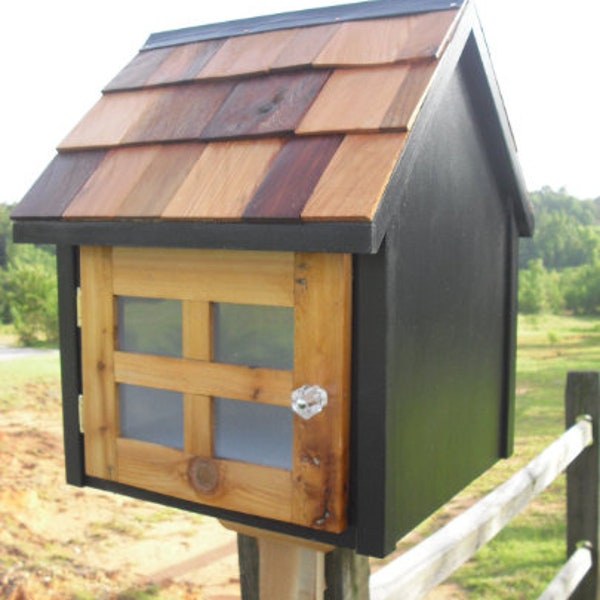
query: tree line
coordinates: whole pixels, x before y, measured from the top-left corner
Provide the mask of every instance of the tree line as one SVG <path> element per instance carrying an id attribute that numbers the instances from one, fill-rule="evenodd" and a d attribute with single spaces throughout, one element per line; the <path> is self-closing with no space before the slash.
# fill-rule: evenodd
<path id="1" fill-rule="evenodd" d="M 12 243 L 12 226 L 9 216 L 12 207 L 0 203 L 0 322 L 4 324 L 12 324 L 22 345 L 33 345 L 41 341 L 54 345 L 58 340 L 58 308 L 55 246 L 20 244 Z"/>
<path id="2" fill-rule="evenodd" d="M 546 187 L 530 194 L 536 221 L 534 238 L 521 240 L 519 259 L 519 311 L 525 314 L 570 311 L 577 314 L 600 314 L 600 197 L 592 201 L 582 201 L 567 194 L 565 190 L 555 190 Z M 43 341 L 56 344 L 58 333 L 56 260 L 54 247 L 12 243 L 12 224 L 9 218 L 11 207 L 0 204 L 0 323 L 12 324 L 22 343 L 28 345 Z"/>
<path id="3" fill-rule="evenodd" d="M 519 296 L 519 310 L 523 313 L 560 312 L 566 310 L 576 314 L 600 314 L 600 198 L 586 201 L 579 200 L 569 195 L 563 189 L 556 191 L 547 186 L 529 195 L 534 209 L 536 224 L 533 238 L 521 241 L 520 251 Z"/>

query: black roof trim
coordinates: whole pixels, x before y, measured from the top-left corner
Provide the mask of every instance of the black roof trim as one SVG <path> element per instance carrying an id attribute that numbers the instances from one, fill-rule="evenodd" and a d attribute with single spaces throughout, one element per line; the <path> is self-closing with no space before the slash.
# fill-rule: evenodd
<path id="1" fill-rule="evenodd" d="M 13 238 L 15 242 L 42 243 L 72 245 L 148 246 L 157 247 L 202 248 L 320 252 L 337 252 L 359 254 L 373 254 L 378 251 L 384 232 L 379 230 L 376 224 L 367 221 L 293 223 L 246 222 L 142 221 L 87 221 L 22 219 L 13 222 Z"/>
<path id="2" fill-rule="evenodd" d="M 298 27 L 305 27 L 338 22 L 414 14 L 459 8 L 464 0 L 372 0 L 364 2 L 297 11 L 230 21 L 156 33 L 149 37 L 142 49 L 146 50 L 188 43 Z"/>

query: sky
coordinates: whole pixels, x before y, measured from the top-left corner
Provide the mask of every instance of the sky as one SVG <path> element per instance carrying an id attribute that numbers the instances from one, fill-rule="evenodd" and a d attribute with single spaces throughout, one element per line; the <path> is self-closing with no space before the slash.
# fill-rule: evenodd
<path id="1" fill-rule="evenodd" d="M 19 201 L 53 157 L 58 144 L 100 96 L 101 89 L 135 55 L 151 33 L 247 17 L 345 3 L 337 0 L 160 0 L 103 0 L 99 2 L 76 0 L 21 0 L 1 3 L 0 12 L 0 71 L 3 80 L 0 98 L 0 202 L 9 203 Z M 597 41 L 600 12 L 600 0 L 475 0 L 511 125 L 528 190 L 535 190 L 547 185 L 583 199 L 600 197 L 600 45 Z"/>

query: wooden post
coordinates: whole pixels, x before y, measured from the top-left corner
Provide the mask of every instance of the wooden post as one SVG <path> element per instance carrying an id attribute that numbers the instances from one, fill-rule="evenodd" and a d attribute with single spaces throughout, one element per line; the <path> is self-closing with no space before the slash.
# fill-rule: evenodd
<path id="1" fill-rule="evenodd" d="M 287 542 L 283 542 L 269 538 L 258 538 L 259 556 L 259 596 L 261 600 L 323 600 L 325 586 L 324 575 L 324 556 L 323 552 Z"/>
<path id="2" fill-rule="evenodd" d="M 239 533 L 237 535 L 238 558 L 240 577 L 241 600 L 258 600 L 258 576 L 259 572 L 258 551 L 258 542 L 257 538 Z"/>
<path id="3" fill-rule="evenodd" d="M 238 532 L 238 554 L 239 558 L 241 594 L 242 600 L 368 600 L 369 565 L 367 557 L 360 556 L 351 550 L 343 549 L 335 549 L 325 554 L 321 551 L 303 547 L 292 542 L 278 540 L 274 538 L 255 538 Z"/>
<path id="4" fill-rule="evenodd" d="M 326 554 L 325 561 L 326 587 L 325 600 L 369 600 L 369 585 L 370 569 L 368 557 L 356 554 L 352 549 L 338 548 Z"/>
<path id="5" fill-rule="evenodd" d="M 572 372 L 568 374 L 565 397 L 566 427 L 572 426 L 581 415 L 589 415 L 593 422 L 594 444 L 585 450 L 567 470 L 567 553 L 570 557 L 582 543 L 588 542 L 592 549 L 593 564 L 592 568 L 573 595 L 574 600 L 600 600 L 600 569 L 597 551 L 600 547 L 600 499 L 599 495 L 600 475 L 600 442 L 599 438 L 600 428 L 600 385 L 598 372 Z"/>

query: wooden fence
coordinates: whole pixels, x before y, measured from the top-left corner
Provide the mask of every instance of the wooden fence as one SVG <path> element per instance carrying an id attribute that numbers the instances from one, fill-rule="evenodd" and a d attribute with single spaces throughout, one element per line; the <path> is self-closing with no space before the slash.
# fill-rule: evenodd
<path id="1" fill-rule="evenodd" d="M 573 598 L 588 600 L 600 598 L 597 552 L 599 537 L 598 526 L 600 457 L 598 439 L 600 408 L 599 372 L 568 373 L 565 397 L 565 407 L 567 431 L 526 466 L 492 492 L 434 534 L 371 576 L 369 584 L 371 600 L 406 600 L 419 599 L 449 576 L 481 547 L 491 539 L 538 494 L 567 468 L 567 550 L 569 559 L 539 598 L 543 600 Z"/>
<path id="2" fill-rule="evenodd" d="M 348 550 L 338 549 L 326 554 L 316 550 L 314 555 L 303 554 L 297 547 L 287 549 L 273 541 L 272 552 L 259 552 L 255 538 L 238 535 L 243 600 L 305 600 L 386 600 L 411 600 L 421 598 L 449 576 L 481 547 L 491 539 L 538 494 L 567 469 L 567 561 L 538 600 L 574 598 L 578 600 L 600 600 L 598 550 L 600 546 L 599 525 L 600 497 L 600 447 L 598 434 L 600 422 L 600 388 L 598 372 L 568 373 L 565 397 L 566 431 L 525 467 L 492 492 L 434 534 L 369 577 L 367 559 Z M 266 563 L 270 553 L 276 557 Z M 271 580 L 273 576 L 278 581 L 276 586 Z"/>

